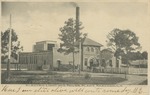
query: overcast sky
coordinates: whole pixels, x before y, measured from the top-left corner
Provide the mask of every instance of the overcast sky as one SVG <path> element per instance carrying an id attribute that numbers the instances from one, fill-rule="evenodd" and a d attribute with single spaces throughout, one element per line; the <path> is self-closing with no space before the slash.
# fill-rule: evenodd
<path id="1" fill-rule="evenodd" d="M 20 41 L 24 48 L 24 51 L 32 51 L 32 47 L 34 43 L 38 41 L 49 40 L 56 40 L 59 44 L 58 34 L 60 33 L 59 28 L 63 26 L 65 21 L 69 18 L 75 18 L 75 7 L 72 3 L 66 2 L 58 3 L 60 2 L 30 3 L 19 3 L 15 2 L 11 3 L 7 2 L 8 3 L 4 2 L 2 4 L 2 31 L 3 31 L 9 28 L 9 15 L 12 14 L 12 26 L 18 35 Z M 77 3 L 80 8 L 80 20 L 82 21 L 84 28 L 81 32 L 86 33 L 88 33 L 88 37 L 104 45 L 105 47 L 106 43 L 106 39 L 107 40 L 106 36 L 109 32 L 115 28 L 124 29 L 129 29 L 134 32 L 136 33 L 143 48 L 142 51 L 147 50 L 150 48 L 147 41 L 149 40 L 149 35 L 148 8 L 148 4 L 146 3 L 122 3 L 120 2 L 116 3 L 88 2 L 84 2 L 80 3 Z"/>

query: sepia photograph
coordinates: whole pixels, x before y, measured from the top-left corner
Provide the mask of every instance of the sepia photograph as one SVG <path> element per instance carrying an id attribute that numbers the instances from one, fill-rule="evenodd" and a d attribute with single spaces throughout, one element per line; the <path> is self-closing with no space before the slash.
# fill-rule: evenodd
<path id="1" fill-rule="evenodd" d="M 17 1 L 11 2 L 7 1 L 1 1 L 1 24 L 2 28 L 1 33 L 1 84 L 51 84 L 56 85 L 60 84 L 73 85 L 142 85 L 148 85 L 148 53 L 149 47 L 148 43 L 149 37 L 149 16 L 148 3 L 144 2 L 74 2 L 21 2 Z"/>

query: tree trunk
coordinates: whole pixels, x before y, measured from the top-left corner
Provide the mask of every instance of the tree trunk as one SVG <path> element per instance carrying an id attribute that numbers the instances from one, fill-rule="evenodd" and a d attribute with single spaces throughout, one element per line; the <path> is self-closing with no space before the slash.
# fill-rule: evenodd
<path id="1" fill-rule="evenodd" d="M 118 64 L 117 59 L 119 58 L 115 57 L 116 59 L 116 64 L 117 66 L 116 67 L 118 68 Z"/>
<path id="2" fill-rule="evenodd" d="M 74 53 L 75 51 L 74 48 L 75 50 L 74 45 L 75 40 L 74 42 L 75 38 L 73 36 L 73 73 L 75 69 L 74 60 Z"/>
<path id="3" fill-rule="evenodd" d="M 74 50 L 73 52 L 73 73 L 75 69 L 74 60 Z"/>
<path id="4" fill-rule="evenodd" d="M 10 59 L 8 59 L 7 68 L 7 79 L 9 79 L 10 73 Z"/>

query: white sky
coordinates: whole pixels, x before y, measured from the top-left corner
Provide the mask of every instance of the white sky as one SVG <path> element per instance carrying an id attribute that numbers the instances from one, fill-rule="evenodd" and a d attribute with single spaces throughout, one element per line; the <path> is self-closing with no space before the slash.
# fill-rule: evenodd
<path id="1" fill-rule="evenodd" d="M 24 48 L 24 51 L 32 51 L 32 47 L 35 42 L 45 40 L 55 40 L 59 42 L 58 35 L 60 33 L 59 28 L 63 26 L 65 21 L 69 18 L 75 18 L 75 8 L 72 3 L 57 2 L 35 3 L 19 3 L 15 2 L 11 3 L 7 2 L 8 3 L 4 2 L 2 4 L 2 31 L 8 29 L 9 25 L 9 18 L 10 12 L 12 15 L 12 26 L 18 35 L 20 42 L 21 40 L 21 44 Z M 106 36 L 109 32 L 115 28 L 124 29 L 129 29 L 136 33 L 143 48 L 142 50 L 148 50 L 150 47 L 148 44 L 149 36 L 148 8 L 148 4 L 146 3 L 131 3 L 125 2 L 115 3 L 89 2 L 84 2 L 82 3 L 77 3 L 80 7 L 80 19 L 82 22 L 84 27 L 86 27 L 80 32 L 87 33 L 88 33 L 88 37 L 104 45 L 105 47 L 106 43 L 106 39 L 107 40 Z"/>

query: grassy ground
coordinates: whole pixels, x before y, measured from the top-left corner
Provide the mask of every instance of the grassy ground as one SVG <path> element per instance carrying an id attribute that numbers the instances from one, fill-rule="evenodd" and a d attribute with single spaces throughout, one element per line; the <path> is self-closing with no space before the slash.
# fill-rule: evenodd
<path id="1" fill-rule="evenodd" d="M 148 80 L 146 80 L 142 82 L 138 85 L 147 85 L 148 84 Z"/>
<path id="2" fill-rule="evenodd" d="M 125 81 L 126 79 L 119 77 L 106 76 L 102 77 L 91 77 L 90 74 L 80 74 L 80 75 L 76 73 L 72 74 L 73 73 L 67 74 L 69 73 L 61 73 L 63 74 L 59 73 L 50 71 L 49 72 L 43 71 L 29 71 L 31 72 L 25 71 L 11 71 L 11 75 L 9 80 L 6 80 L 6 79 L 5 75 L 6 71 L 2 71 L 2 84 L 107 84 L 111 85 L 109 84 L 114 84 Z"/>

